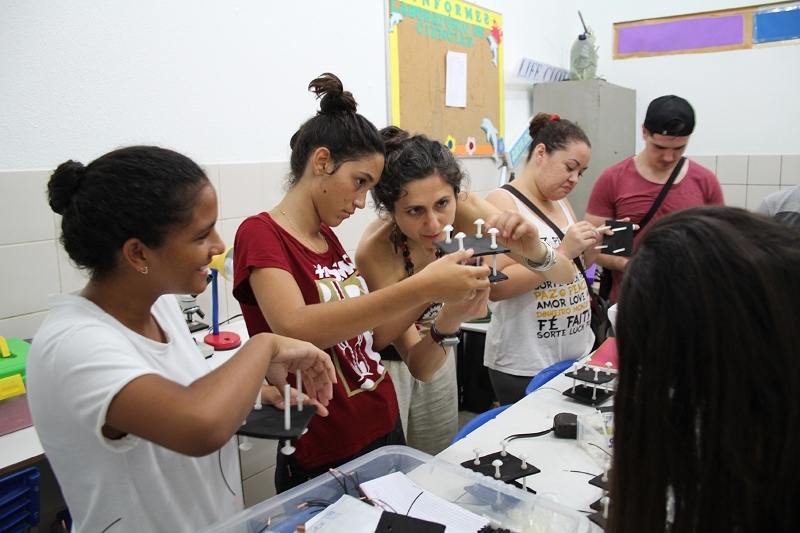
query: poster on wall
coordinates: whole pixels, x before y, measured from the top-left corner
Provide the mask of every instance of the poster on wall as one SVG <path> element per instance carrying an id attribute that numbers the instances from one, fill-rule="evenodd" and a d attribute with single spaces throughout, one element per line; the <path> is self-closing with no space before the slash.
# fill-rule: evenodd
<path id="1" fill-rule="evenodd" d="M 387 0 L 389 20 L 388 30 L 390 61 L 391 123 L 414 134 L 423 133 L 447 145 L 458 156 L 490 156 L 498 162 L 504 151 L 503 68 L 503 24 L 501 15 L 470 3 L 457 0 Z M 466 80 L 463 106 L 447 106 L 448 68 L 448 53 L 453 59 L 453 53 L 462 54 L 466 59 Z"/>

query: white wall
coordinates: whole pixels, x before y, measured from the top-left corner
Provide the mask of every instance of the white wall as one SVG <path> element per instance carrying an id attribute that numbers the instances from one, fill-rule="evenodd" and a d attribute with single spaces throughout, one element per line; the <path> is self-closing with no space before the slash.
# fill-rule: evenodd
<path id="1" fill-rule="evenodd" d="M 145 0 L 132 2 L 122 0 L 61 2 L 5 0 L 0 4 L 0 101 L 4 111 L 0 127 L 0 169 L 52 168 L 69 157 L 87 161 L 121 145 L 151 143 L 173 148 L 203 162 L 268 161 L 287 159 L 289 136 L 316 110 L 314 96 L 305 90 L 310 80 L 325 71 L 336 73 L 356 96 L 362 113 L 382 126 L 386 121 L 386 84 L 384 40 L 384 5 L 376 0 L 307 2 Z"/>
<path id="2" fill-rule="evenodd" d="M 58 221 L 46 205 L 44 193 L 48 172 L 69 157 L 86 162 L 120 145 L 151 143 L 174 148 L 205 164 L 220 193 L 220 230 L 230 243 L 242 218 L 277 203 L 289 153 L 288 141 L 301 122 L 316 112 L 316 101 L 305 89 L 310 79 L 327 70 L 338 74 L 360 103 L 360 111 L 379 127 L 388 123 L 384 3 L 378 0 L 338 0 L 278 3 L 249 0 L 222 2 L 83 0 L 73 2 L 0 0 L 0 199 L 4 200 L 0 215 L 0 334 L 30 336 L 46 312 L 46 293 L 71 290 L 82 284 L 57 243 Z M 787 186 L 797 179 L 796 131 L 800 116 L 796 95 L 800 80 L 800 45 L 766 47 L 753 50 L 618 60 L 611 59 L 612 23 L 747 5 L 747 0 L 676 0 L 669 4 L 626 0 L 489 0 L 476 3 L 504 15 L 506 136 L 513 137 L 525 126 L 530 113 L 529 85 L 512 77 L 514 65 L 521 56 L 568 68 L 570 46 L 581 29 L 577 9 L 596 33 L 600 50 L 599 73 L 612 83 L 636 89 L 639 123 L 651 98 L 670 92 L 687 97 L 697 109 L 699 123 L 688 153 L 703 156 L 720 175 L 739 205 L 751 205 L 770 189 Z M 483 194 L 495 185 L 498 171 L 489 159 L 468 162 L 473 190 Z M 348 250 L 353 250 L 372 213 L 364 212 L 336 230 Z M 759 156 L 771 154 L 768 182 Z"/>
<path id="3" fill-rule="evenodd" d="M 578 0 L 576 5 L 594 31 L 599 47 L 599 61 L 598 74 L 615 84 L 635 89 L 637 93 L 637 123 L 642 124 L 647 106 L 652 99 L 665 94 L 678 94 L 691 102 L 697 114 L 697 125 L 689 145 L 688 154 L 799 154 L 797 134 L 800 121 L 800 104 L 797 97 L 800 84 L 800 45 L 769 46 L 746 50 L 613 60 L 613 23 L 741 7 L 756 4 L 751 0 L 673 0 L 669 2 L 647 2 L 640 0 Z M 638 150 L 643 145 L 639 139 Z"/>
<path id="4" fill-rule="evenodd" d="M 281 182 L 288 169 L 288 139 L 318 107 L 306 87 L 310 80 L 326 70 L 337 74 L 359 102 L 361 113 L 382 128 L 388 116 L 385 38 L 385 4 L 380 0 L 271 1 L 101 0 L 0 0 L 0 336 L 31 338 L 47 312 L 47 294 L 79 289 L 86 281 L 71 265 L 57 241 L 59 221 L 46 204 L 45 189 L 51 169 L 69 158 L 87 162 L 119 146 L 147 143 L 173 148 L 204 165 L 220 196 L 220 233 L 229 244 L 244 217 L 275 205 L 281 198 Z M 506 137 L 517 136 L 530 116 L 530 85 L 512 77 L 515 62 L 523 56 L 568 69 L 570 48 L 581 28 L 577 14 L 579 8 L 597 35 L 600 48 L 600 71 L 611 83 L 637 89 L 639 122 L 650 99 L 671 92 L 687 97 L 697 108 L 699 124 L 689 153 L 706 155 L 702 162 L 718 172 L 727 192 L 742 205 L 754 203 L 767 192 L 800 180 L 800 154 L 767 159 L 754 154 L 798 154 L 796 131 L 800 119 L 795 98 L 800 81 L 800 45 L 748 51 L 611 61 L 612 22 L 744 5 L 748 2 L 675 0 L 670 4 L 627 0 L 488 0 L 474 3 L 504 15 Z M 466 162 L 472 190 L 482 195 L 496 186 L 498 173 L 490 158 Z M 270 495 L 271 475 L 265 470 L 243 468 L 248 505 Z M 346 249 L 352 252 L 373 213 L 366 209 L 336 230 Z M 239 312 L 228 283 L 223 282 L 222 318 Z M 203 310 L 211 310 L 209 290 L 198 299 Z"/>

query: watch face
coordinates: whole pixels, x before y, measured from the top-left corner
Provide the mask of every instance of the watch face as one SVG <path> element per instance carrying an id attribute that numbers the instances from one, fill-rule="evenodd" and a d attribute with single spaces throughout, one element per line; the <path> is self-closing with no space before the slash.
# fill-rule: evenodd
<path id="1" fill-rule="evenodd" d="M 440 343 L 441 346 L 445 347 L 456 346 L 459 342 L 459 338 L 457 337 L 447 337 L 442 339 Z"/>

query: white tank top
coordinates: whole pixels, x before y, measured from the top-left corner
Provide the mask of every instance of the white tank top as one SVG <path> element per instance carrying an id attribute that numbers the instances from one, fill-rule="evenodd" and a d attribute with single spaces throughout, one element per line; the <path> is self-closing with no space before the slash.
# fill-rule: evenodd
<path id="1" fill-rule="evenodd" d="M 586 281 L 574 262 L 570 261 L 575 274 L 573 281 L 565 285 L 546 281 L 532 291 L 507 300 L 489 303 L 492 315 L 486 338 L 484 357 L 485 366 L 494 370 L 516 376 L 534 376 L 541 370 L 563 360 L 579 358 L 589 353 L 594 342 L 594 335 L 590 328 L 591 312 Z M 513 198 L 520 213 L 537 226 L 541 238 L 556 248 L 562 243 L 550 227 L 536 216 L 517 198 L 506 191 Z M 568 221 L 568 226 L 561 229 L 565 233 L 574 222 L 564 201 L 557 201 Z"/>

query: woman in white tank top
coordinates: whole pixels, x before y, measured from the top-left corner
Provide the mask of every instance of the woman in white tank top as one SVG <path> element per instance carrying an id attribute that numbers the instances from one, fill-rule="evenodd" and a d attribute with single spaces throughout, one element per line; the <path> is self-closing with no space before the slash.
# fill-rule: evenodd
<path id="1" fill-rule="evenodd" d="M 512 403 L 523 397 L 528 383 L 539 371 L 562 360 L 578 358 L 588 354 L 595 339 L 590 327 L 591 313 L 586 282 L 577 266 L 572 265 L 575 275 L 569 283 L 557 284 L 507 258 L 498 258 L 498 266 L 510 279 L 493 285 L 490 296 L 490 308 L 493 313 L 486 340 L 484 361 L 500 404 Z M 501 209 L 517 210 L 537 225 L 541 238 L 563 253 L 569 260 L 582 256 L 585 266 L 592 265 L 597 254 L 593 246 L 601 237 L 594 226 L 584 221 L 578 222 L 566 196 L 576 185 L 588 165 L 591 154 L 590 142 L 579 126 L 555 115 L 540 113 L 530 122 L 530 134 L 533 140 L 525 169 L 520 177 L 511 184 L 562 230 L 564 237 L 563 242 L 548 225 L 509 191 L 497 188 L 485 198 Z"/>

